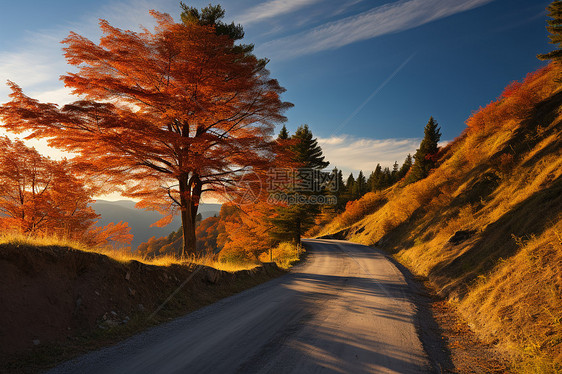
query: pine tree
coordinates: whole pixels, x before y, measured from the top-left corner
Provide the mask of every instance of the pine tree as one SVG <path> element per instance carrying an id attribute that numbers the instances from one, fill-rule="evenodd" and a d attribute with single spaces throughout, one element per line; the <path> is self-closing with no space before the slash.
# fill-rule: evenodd
<path id="1" fill-rule="evenodd" d="M 309 129 L 308 125 L 304 125 L 299 127 L 291 139 L 296 140 L 296 143 L 291 148 L 295 155 L 295 161 L 299 163 L 305 168 L 322 169 L 326 168 L 330 163 L 324 160 L 324 155 L 323 157 L 321 148 L 318 144 L 317 139 L 314 138 L 312 133 Z"/>
<path id="2" fill-rule="evenodd" d="M 355 195 L 357 199 L 363 196 L 367 191 L 367 185 L 366 180 L 362 171 L 360 171 L 356 181 L 355 192 L 354 196 Z"/>
<path id="3" fill-rule="evenodd" d="M 546 27 L 550 34 L 549 36 L 550 42 L 558 47 L 555 50 L 545 54 L 540 54 L 536 56 L 541 60 L 553 60 L 557 62 L 561 62 L 562 60 L 562 1 L 556 0 L 551 3 L 547 9 L 549 12 L 548 16 L 552 19 L 547 21 L 548 26 Z"/>
<path id="4" fill-rule="evenodd" d="M 409 154 L 408 154 L 403 164 L 398 173 L 398 180 L 400 180 L 406 176 L 411 167 L 413 162 L 412 160 L 412 156 Z"/>
<path id="5" fill-rule="evenodd" d="M 342 211 L 345 207 L 346 203 L 347 203 L 346 188 L 343 178 L 343 174 L 341 170 L 334 168 L 332 172 L 336 175 L 336 186 L 337 190 L 334 193 L 337 199 L 337 203 L 335 207 L 335 211 L 338 212 Z"/>
<path id="6" fill-rule="evenodd" d="M 276 208 L 277 217 L 271 219 L 272 224 L 276 227 L 270 232 L 274 239 L 282 241 L 292 241 L 296 243 L 300 243 L 301 237 L 304 232 L 313 225 L 316 217 L 320 212 L 320 206 L 315 204 L 293 204 Z M 289 147 L 292 153 L 293 161 L 299 164 L 303 172 L 310 177 L 310 169 L 315 170 L 322 170 L 330 164 L 325 159 L 321 148 L 306 124 L 299 127 L 293 136 L 291 137 L 292 143 Z M 297 195 L 309 196 L 315 193 L 322 193 L 318 191 L 287 191 L 287 195 Z M 284 136 L 286 128 L 281 130 L 279 137 Z M 315 180 L 312 185 L 317 185 L 319 181 Z M 317 177 L 313 173 L 312 178 Z"/>
<path id="7" fill-rule="evenodd" d="M 345 188 L 346 186 L 346 193 L 347 201 L 351 201 L 356 199 L 355 198 L 354 192 L 356 189 L 356 182 L 352 172 L 351 172 L 346 181 Z"/>
<path id="8" fill-rule="evenodd" d="M 381 181 L 381 189 L 384 189 L 391 186 L 393 184 L 392 177 L 391 173 L 390 168 L 386 167 L 383 169 Z"/>
<path id="9" fill-rule="evenodd" d="M 219 5 L 214 6 L 210 5 L 200 10 L 196 8 L 187 6 L 182 2 L 179 3 L 182 8 L 181 19 L 184 24 L 195 23 L 204 26 L 213 26 L 217 35 L 227 35 L 233 40 L 241 40 L 244 36 L 244 31 L 242 25 L 236 25 L 232 22 L 231 24 L 226 24 L 220 20 L 225 16 L 225 10 Z M 253 45 L 240 45 L 239 48 L 242 47 L 250 50 L 246 51 L 250 53 L 253 49 Z"/>
<path id="10" fill-rule="evenodd" d="M 282 129 L 281 129 L 279 134 L 278 137 L 279 140 L 285 140 L 289 139 L 289 134 L 285 125 L 283 125 Z"/>
<path id="11" fill-rule="evenodd" d="M 374 172 L 373 171 L 371 175 L 369 178 L 368 184 L 369 184 L 370 191 L 375 192 L 382 189 L 381 186 L 382 168 L 380 164 L 377 164 L 377 165 Z"/>
<path id="12" fill-rule="evenodd" d="M 429 156 L 434 155 L 438 150 L 438 145 L 441 135 L 437 122 L 433 121 L 435 120 L 431 116 L 424 130 L 424 137 L 414 156 L 414 163 L 408 176 L 407 182 L 412 183 L 427 177 L 430 171 L 435 165 L 434 161 Z"/>
<path id="13" fill-rule="evenodd" d="M 394 165 L 393 163 L 393 168 L 391 173 L 392 181 L 394 184 L 398 179 L 399 165 L 397 161 L 395 161 Z"/>

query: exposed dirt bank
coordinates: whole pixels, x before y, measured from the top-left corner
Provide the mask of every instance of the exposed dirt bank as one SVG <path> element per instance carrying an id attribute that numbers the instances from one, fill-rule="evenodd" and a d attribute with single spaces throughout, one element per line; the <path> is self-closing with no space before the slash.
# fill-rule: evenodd
<path id="1" fill-rule="evenodd" d="M 265 264 L 254 269 L 231 273 L 194 265 L 161 267 L 136 262 L 120 263 L 104 255 L 55 246 L 41 247 L 0 245 L 0 371 L 11 372 L 34 372 L 91 349 L 115 342 L 142 329 L 193 310 L 282 274 L 275 264 Z"/>

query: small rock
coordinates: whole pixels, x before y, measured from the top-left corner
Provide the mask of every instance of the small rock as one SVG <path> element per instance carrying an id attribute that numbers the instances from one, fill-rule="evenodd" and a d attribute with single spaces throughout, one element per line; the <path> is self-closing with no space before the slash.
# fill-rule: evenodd
<path id="1" fill-rule="evenodd" d="M 107 327 L 114 327 L 120 324 L 116 321 L 112 320 L 105 320 L 103 324 Z"/>
<path id="2" fill-rule="evenodd" d="M 97 291 L 95 291 L 95 294 L 98 296 L 100 296 L 100 293 Z"/>
<path id="3" fill-rule="evenodd" d="M 119 315 L 114 311 L 111 311 L 110 313 L 115 316 Z"/>
<path id="4" fill-rule="evenodd" d="M 142 312 L 143 311 L 145 311 L 145 308 L 143 304 L 138 304 L 138 310 Z"/>
<path id="5" fill-rule="evenodd" d="M 136 292 L 134 289 L 128 288 L 129 294 L 129 296 L 135 296 Z"/>
<path id="6" fill-rule="evenodd" d="M 125 276 L 125 279 L 128 280 L 130 279 L 130 273 L 128 270 Z"/>
<path id="7" fill-rule="evenodd" d="M 35 339 L 32 341 L 35 346 L 40 345 L 40 341 L 39 339 Z"/>

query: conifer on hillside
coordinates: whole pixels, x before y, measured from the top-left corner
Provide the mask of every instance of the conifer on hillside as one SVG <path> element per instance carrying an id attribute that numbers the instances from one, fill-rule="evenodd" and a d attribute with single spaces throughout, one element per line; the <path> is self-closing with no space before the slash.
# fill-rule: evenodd
<path id="1" fill-rule="evenodd" d="M 556 0 L 551 3 L 547 9 L 549 11 L 548 15 L 551 19 L 547 21 L 548 26 L 546 27 L 550 34 L 549 37 L 550 43 L 556 45 L 557 49 L 548 53 L 536 55 L 541 60 L 553 60 L 557 62 L 562 61 L 562 1 Z"/>
<path id="2" fill-rule="evenodd" d="M 430 156 L 436 154 L 438 150 L 438 143 L 441 137 L 440 129 L 437 122 L 431 116 L 424 130 L 424 137 L 414 156 L 414 162 L 408 175 L 407 182 L 412 183 L 422 179 L 428 176 L 431 169 L 435 168 L 435 163 Z"/>

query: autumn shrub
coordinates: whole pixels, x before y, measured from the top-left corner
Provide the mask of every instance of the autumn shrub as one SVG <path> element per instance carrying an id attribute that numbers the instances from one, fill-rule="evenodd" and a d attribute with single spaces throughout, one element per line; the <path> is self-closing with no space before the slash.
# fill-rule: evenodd
<path id="1" fill-rule="evenodd" d="M 357 222 L 368 215 L 373 213 L 384 204 L 386 200 L 383 194 L 370 192 L 359 199 L 354 201 L 347 202 L 345 211 L 335 219 L 334 223 L 341 228 L 346 227 Z"/>
<path id="2" fill-rule="evenodd" d="M 532 73 L 530 73 L 520 82 L 515 81 L 508 85 L 498 99 L 485 106 L 478 109 L 472 115 L 466 122 L 470 132 L 481 131 L 489 132 L 490 130 L 507 125 L 516 126 L 519 120 L 526 118 L 537 104 L 551 95 L 558 88 L 554 78 L 559 68 L 552 64 L 549 65 Z"/>
<path id="3" fill-rule="evenodd" d="M 264 252 L 260 257 L 260 261 L 264 262 L 268 262 L 272 260 L 281 268 L 286 269 L 290 268 L 293 264 L 299 261 L 301 256 L 304 252 L 304 248 L 300 245 L 290 242 L 283 242 L 272 248 L 270 252 Z"/>

